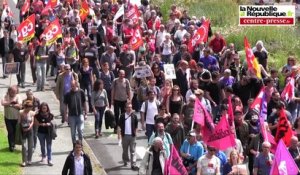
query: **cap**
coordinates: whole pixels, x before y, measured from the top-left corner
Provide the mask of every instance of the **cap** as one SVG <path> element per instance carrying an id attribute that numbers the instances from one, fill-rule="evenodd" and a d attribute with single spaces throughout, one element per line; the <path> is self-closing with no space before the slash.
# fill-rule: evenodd
<path id="1" fill-rule="evenodd" d="M 195 137 L 196 135 L 197 134 L 193 131 L 190 131 L 187 136 L 191 136 Z"/>

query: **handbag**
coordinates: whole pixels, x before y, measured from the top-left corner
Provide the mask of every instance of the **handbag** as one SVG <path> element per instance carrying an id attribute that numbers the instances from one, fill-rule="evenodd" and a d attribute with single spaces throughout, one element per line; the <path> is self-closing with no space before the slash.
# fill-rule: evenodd
<path id="1" fill-rule="evenodd" d="M 21 125 L 19 124 L 16 125 L 15 140 L 15 144 L 18 145 L 22 145 L 22 136 Z"/>

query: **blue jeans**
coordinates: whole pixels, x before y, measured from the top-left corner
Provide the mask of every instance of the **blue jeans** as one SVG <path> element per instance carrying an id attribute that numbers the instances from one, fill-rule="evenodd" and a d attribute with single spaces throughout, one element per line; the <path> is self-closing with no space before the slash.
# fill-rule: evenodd
<path id="1" fill-rule="evenodd" d="M 155 129 L 155 125 L 153 124 L 146 124 L 146 133 L 145 133 L 148 139 L 148 143 L 151 136 Z"/>
<path id="2" fill-rule="evenodd" d="M 70 116 L 68 117 L 68 121 L 70 126 L 71 132 L 71 136 L 73 144 L 76 142 L 76 131 L 77 129 L 78 139 L 82 141 L 83 137 L 84 121 L 84 116 L 82 115 L 78 115 L 80 116 Z"/>
<path id="3" fill-rule="evenodd" d="M 103 118 L 104 112 L 106 107 L 96 107 L 97 113 L 95 115 L 95 130 L 96 134 L 97 132 L 101 133 L 102 125 Z"/>
<path id="4" fill-rule="evenodd" d="M 47 150 L 47 157 L 48 161 L 51 161 L 52 159 L 52 140 L 51 136 L 47 133 L 39 133 L 38 131 L 38 135 L 37 133 L 40 142 L 42 157 L 45 158 L 46 156 L 45 147 Z"/>
<path id="5" fill-rule="evenodd" d="M 46 80 L 46 69 L 47 63 L 45 62 L 37 62 L 36 64 L 36 68 L 37 84 L 37 91 L 41 91 L 45 89 L 44 88 Z"/>

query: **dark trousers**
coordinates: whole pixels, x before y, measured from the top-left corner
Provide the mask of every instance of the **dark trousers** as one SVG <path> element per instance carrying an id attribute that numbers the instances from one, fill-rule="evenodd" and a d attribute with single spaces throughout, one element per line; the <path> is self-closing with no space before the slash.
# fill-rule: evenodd
<path id="1" fill-rule="evenodd" d="M 82 83 L 81 82 L 80 87 L 84 92 L 87 91 L 88 103 L 89 108 L 89 112 L 92 112 L 93 111 L 91 101 L 92 86 L 91 84 L 86 84 Z"/>
<path id="2" fill-rule="evenodd" d="M 24 62 L 20 62 L 19 70 L 19 74 L 16 75 L 17 77 L 18 84 L 24 85 L 25 81 L 25 75 L 26 67 L 26 63 Z"/>
<path id="3" fill-rule="evenodd" d="M 95 115 L 95 133 L 99 132 L 100 133 L 101 133 L 102 125 L 103 118 L 104 112 L 106 107 L 96 107 L 97 113 Z"/>
<path id="4" fill-rule="evenodd" d="M 93 72 L 97 79 L 101 78 L 100 77 L 100 72 L 96 65 L 92 65 L 91 67 L 93 68 Z"/>
<path id="5" fill-rule="evenodd" d="M 119 117 L 120 114 L 124 113 L 125 113 L 125 106 L 127 101 L 122 101 L 114 100 L 114 110 L 116 125 L 118 125 Z M 117 129 L 117 126 L 114 128 Z M 121 113 L 120 112 L 121 110 Z"/>
<path id="6" fill-rule="evenodd" d="M 153 124 L 146 124 L 146 133 L 145 133 L 147 137 L 149 143 L 149 140 L 153 132 L 155 132 L 155 125 Z"/>
<path id="7" fill-rule="evenodd" d="M 30 64 L 32 76 L 33 82 L 34 84 L 37 80 L 36 73 L 36 66 L 34 64 L 34 57 L 32 54 L 30 57 Z"/>
<path id="8" fill-rule="evenodd" d="M 15 119 L 6 119 L 5 117 L 5 123 L 8 135 L 8 137 L 7 135 L 8 139 L 9 147 L 11 148 L 15 147 L 15 136 L 16 130 L 17 120 Z"/>
<path id="9" fill-rule="evenodd" d="M 4 75 L 5 70 L 4 72 L 5 65 L 8 61 L 8 54 L 6 54 L 2 56 L 2 60 L 3 72 L 3 77 L 6 77 L 8 75 Z"/>

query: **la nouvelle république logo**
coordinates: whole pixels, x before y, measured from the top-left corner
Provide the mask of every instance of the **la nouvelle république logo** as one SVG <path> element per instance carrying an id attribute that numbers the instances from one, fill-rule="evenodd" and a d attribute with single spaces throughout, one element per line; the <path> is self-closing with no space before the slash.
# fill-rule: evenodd
<path id="1" fill-rule="evenodd" d="M 242 26 L 280 26 L 278 25 L 285 26 L 291 26 L 295 25 L 295 6 L 293 5 L 274 5 L 264 6 L 240 5 L 239 8 L 239 25 Z"/>

